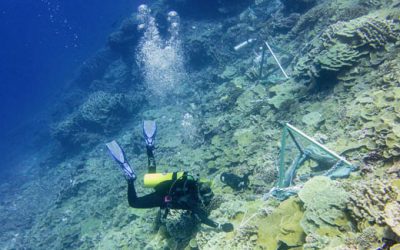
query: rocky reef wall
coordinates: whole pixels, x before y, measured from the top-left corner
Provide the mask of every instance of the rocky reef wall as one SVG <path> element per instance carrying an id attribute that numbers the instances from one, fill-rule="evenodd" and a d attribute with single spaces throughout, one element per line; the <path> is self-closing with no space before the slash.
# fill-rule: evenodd
<path id="1" fill-rule="evenodd" d="M 62 159 L 51 158 L 41 162 L 40 178 L 19 189 L 23 196 L 29 196 L 31 187 L 43 183 L 53 199 L 47 202 L 46 209 L 33 208 L 35 217 L 31 217 L 30 227 L 6 243 L 15 248 L 26 246 L 36 249 L 228 249 L 373 249 L 382 245 L 382 237 L 399 242 L 400 166 L 400 40 L 400 1 L 309 1 L 274 1 L 258 0 L 251 4 L 216 1 L 218 17 L 182 18 L 182 41 L 185 47 L 189 80 L 166 102 L 149 101 L 134 56 L 139 34 L 136 30 L 134 17 L 128 18 L 110 37 L 106 49 L 84 64 L 79 74 L 54 121 L 53 135 L 64 147 L 80 149 Z M 210 218 L 220 222 L 230 221 L 236 229 L 228 234 L 197 223 L 186 213 L 174 213 L 167 222 L 155 226 L 158 209 L 142 210 L 129 208 L 126 199 L 126 183 L 105 151 L 104 142 L 115 137 L 123 147 L 131 163 L 138 171 L 137 191 L 141 194 L 151 191 L 142 187 L 142 177 L 146 170 L 146 160 L 140 125 L 142 119 L 156 119 L 159 125 L 156 155 L 161 171 L 190 171 L 214 180 L 213 188 L 216 198 L 210 209 Z M 358 166 L 358 170 L 345 180 L 331 180 L 326 177 L 315 177 L 304 183 L 294 180 L 303 188 L 297 195 L 283 202 L 274 199 L 262 200 L 263 195 L 273 187 L 277 178 L 277 165 L 282 128 L 286 121 L 302 129 Z M 250 174 L 250 186 L 245 190 L 235 191 L 221 182 L 218 177 L 223 171 L 239 175 Z M 268 50 L 264 61 L 263 77 L 259 77 L 258 47 L 266 39 L 290 77 L 285 78 Z M 181 6 L 183 13 L 190 1 L 160 1 L 151 6 L 160 16 L 170 5 Z M 258 39 L 254 44 L 236 52 L 234 46 L 251 38 Z M 23 206 L 27 199 L 21 198 L 16 204 Z M 17 231 L 15 227 L 7 226 L 8 230 Z M 40 203 L 41 196 L 32 196 Z"/>

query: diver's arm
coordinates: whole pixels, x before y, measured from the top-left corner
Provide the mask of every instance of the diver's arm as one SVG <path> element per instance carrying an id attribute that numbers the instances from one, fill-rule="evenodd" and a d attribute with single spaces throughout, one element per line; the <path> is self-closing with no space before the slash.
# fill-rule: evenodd
<path id="1" fill-rule="evenodd" d="M 159 207 L 163 206 L 164 201 L 163 200 L 163 196 L 159 194 L 157 193 L 159 192 L 154 192 L 150 194 L 146 195 L 142 197 L 137 197 L 137 196 L 134 184 L 134 180 L 128 180 L 128 202 L 131 207 L 136 208 L 150 208 Z"/>
<path id="2" fill-rule="evenodd" d="M 220 225 L 219 224 L 208 218 L 208 216 L 206 212 L 202 209 L 198 208 L 194 208 L 192 211 L 193 213 L 201 222 L 202 223 L 214 228 L 216 228 Z"/>
<path id="3" fill-rule="evenodd" d="M 197 208 L 191 211 L 194 213 L 194 214 L 201 222 L 202 223 L 214 228 L 217 228 L 225 232 L 229 232 L 233 231 L 234 228 L 232 224 L 230 223 L 225 223 L 223 224 L 217 223 L 214 221 L 208 218 L 208 217 L 205 211 L 199 208 Z"/>

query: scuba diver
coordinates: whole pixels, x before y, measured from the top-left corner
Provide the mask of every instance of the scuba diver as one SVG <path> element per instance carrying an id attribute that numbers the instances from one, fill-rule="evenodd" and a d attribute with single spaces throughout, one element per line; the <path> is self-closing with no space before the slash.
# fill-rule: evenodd
<path id="1" fill-rule="evenodd" d="M 128 183 L 128 202 L 131 207 L 136 208 L 153 208 L 158 207 L 161 209 L 165 209 L 164 218 L 166 218 L 170 209 L 178 209 L 190 211 L 194 217 L 201 222 L 211 227 L 220 229 L 226 232 L 233 231 L 233 225 L 229 223 L 220 224 L 215 222 L 208 218 L 208 213 L 206 208 L 210 203 L 213 197 L 213 193 L 209 185 L 193 177 L 186 172 L 162 173 L 156 173 L 156 163 L 154 155 L 156 130 L 156 125 L 155 121 L 143 121 L 143 132 L 146 145 L 146 151 L 148 159 L 148 173 L 144 177 L 144 187 L 155 188 L 154 192 L 138 198 L 135 188 L 135 182 L 137 175 L 126 160 L 125 155 L 122 149 L 115 140 L 108 143 L 106 145 L 112 156 L 116 160 L 123 172 Z"/>

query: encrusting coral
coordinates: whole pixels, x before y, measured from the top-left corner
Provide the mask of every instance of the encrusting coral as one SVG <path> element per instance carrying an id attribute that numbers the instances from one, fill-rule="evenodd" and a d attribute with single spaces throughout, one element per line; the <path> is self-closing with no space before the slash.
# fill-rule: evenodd
<path id="1" fill-rule="evenodd" d="M 355 242 L 357 245 L 359 249 L 370 249 L 373 247 L 372 244 L 377 242 L 379 240 L 378 235 L 378 233 L 374 227 L 368 227 L 362 231 L 360 235 L 356 237 Z"/>
<path id="2" fill-rule="evenodd" d="M 318 234 L 322 236 L 326 235 L 331 236 L 340 235 L 342 228 L 350 228 L 350 226 L 344 211 L 349 196 L 347 192 L 328 177 L 321 176 L 319 177 L 315 177 L 305 183 L 304 188 L 298 193 L 299 197 L 304 204 L 305 209 L 304 216 L 301 222 L 302 227 L 307 234 L 314 233 Z"/>
<path id="3" fill-rule="evenodd" d="M 377 12 L 360 17 L 346 22 L 340 21 L 328 27 L 318 40 L 314 41 L 312 48 L 309 53 L 300 59 L 295 67 L 295 74 L 296 78 L 300 79 L 304 78 L 315 81 L 327 72 L 338 72 L 354 65 L 363 57 L 375 50 L 379 50 L 389 43 L 393 43 L 397 41 L 400 33 L 400 26 L 392 19 L 386 19 L 387 13 Z"/>
<path id="4" fill-rule="evenodd" d="M 385 212 L 384 217 L 385 217 L 385 221 L 390 227 L 393 231 L 395 233 L 400 237 L 400 200 L 396 200 L 386 204 L 384 211 Z"/>
<path id="5" fill-rule="evenodd" d="M 374 178 L 360 181 L 347 183 L 345 188 L 349 193 L 349 202 L 347 203 L 347 207 L 350 212 L 350 216 L 355 220 L 359 229 L 363 229 L 366 225 L 375 224 L 382 226 L 385 225 L 385 206 L 389 203 L 395 201 L 397 194 L 395 188 L 386 180 L 382 180 Z"/>
<path id="6" fill-rule="evenodd" d="M 292 198 L 287 200 L 282 203 L 269 215 L 264 219 L 260 220 L 258 224 L 259 229 L 258 233 L 259 237 L 258 242 L 261 245 L 265 246 L 269 249 L 277 249 L 278 245 L 284 244 L 291 247 L 301 246 L 305 240 L 305 234 L 302 227 L 300 226 L 300 222 L 304 215 L 304 211 L 299 200 L 295 198 Z"/>

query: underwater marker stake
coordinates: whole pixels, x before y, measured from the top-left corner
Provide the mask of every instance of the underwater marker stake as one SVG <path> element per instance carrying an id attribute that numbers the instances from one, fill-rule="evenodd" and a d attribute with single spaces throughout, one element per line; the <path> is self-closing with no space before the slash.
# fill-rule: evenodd
<path id="1" fill-rule="evenodd" d="M 259 77 L 261 80 L 262 74 L 262 73 L 265 57 L 265 48 L 266 47 L 262 46 L 262 52 L 260 65 L 259 72 Z"/>
<path id="2" fill-rule="evenodd" d="M 264 41 L 267 47 L 271 53 L 277 63 L 284 75 L 288 80 L 289 77 L 288 76 L 282 67 L 279 61 L 275 55 L 271 48 L 267 42 L 268 41 Z"/>

